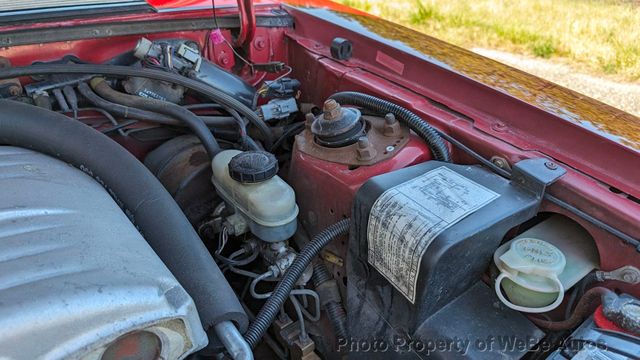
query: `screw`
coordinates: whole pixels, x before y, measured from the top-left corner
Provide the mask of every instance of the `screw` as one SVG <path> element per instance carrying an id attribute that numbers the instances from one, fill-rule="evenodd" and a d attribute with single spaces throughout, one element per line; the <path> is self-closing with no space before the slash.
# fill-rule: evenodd
<path id="1" fill-rule="evenodd" d="M 505 161 L 503 159 L 497 158 L 493 160 L 493 163 L 499 167 L 502 168 L 505 166 Z"/>
<path id="2" fill-rule="evenodd" d="M 11 96 L 16 96 L 20 95 L 21 91 L 21 88 L 17 86 L 12 86 L 9 88 L 9 92 Z"/>
<path id="3" fill-rule="evenodd" d="M 336 100 L 330 99 L 324 102 L 323 108 L 324 116 L 325 120 L 334 120 L 339 119 L 342 114 L 342 110 L 340 104 L 335 101 Z"/>
<path id="4" fill-rule="evenodd" d="M 339 107 L 339 105 L 334 99 L 330 99 L 326 101 L 325 102 L 323 108 L 324 111 L 330 111 Z"/>
<path id="5" fill-rule="evenodd" d="M 545 167 L 546 167 L 551 170 L 556 170 L 558 167 L 558 165 L 553 162 L 549 161 L 544 163 Z"/>
<path id="6" fill-rule="evenodd" d="M 626 274 L 623 274 L 622 278 L 625 282 L 630 283 L 634 282 L 636 280 L 633 274 L 629 273 L 624 273 Z"/>
<path id="7" fill-rule="evenodd" d="M 255 40 L 254 45 L 257 50 L 262 50 L 265 48 L 266 44 L 264 38 L 260 37 L 259 37 Z"/>
<path id="8" fill-rule="evenodd" d="M 492 129 L 498 132 L 503 132 L 507 130 L 507 125 L 503 122 L 499 122 L 501 121 L 494 123 L 491 126 Z"/>
<path id="9" fill-rule="evenodd" d="M 365 149 L 369 147 L 369 139 L 365 136 L 363 136 L 358 139 L 358 147 L 362 149 Z"/>
<path id="10" fill-rule="evenodd" d="M 388 146 L 384 149 L 388 152 L 390 152 L 394 151 L 395 147 L 393 146 Z"/>
<path id="11" fill-rule="evenodd" d="M 387 113 L 385 116 L 385 120 L 386 124 L 391 125 L 392 125 L 397 121 L 394 114 L 391 113 Z"/>
<path id="12" fill-rule="evenodd" d="M 230 61 L 225 51 L 222 51 L 218 57 L 218 62 L 223 65 L 228 65 Z"/>

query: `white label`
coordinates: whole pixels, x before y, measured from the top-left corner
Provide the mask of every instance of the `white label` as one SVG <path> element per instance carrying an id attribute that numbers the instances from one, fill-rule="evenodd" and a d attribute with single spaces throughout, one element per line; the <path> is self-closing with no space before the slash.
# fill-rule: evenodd
<path id="1" fill-rule="evenodd" d="M 374 203 L 370 213 L 367 232 L 368 242 L 368 262 L 376 269 L 400 292 L 411 302 L 415 302 L 417 280 L 422 258 L 429 245 L 442 232 L 473 212 L 499 197 L 497 193 L 482 186 L 443 166 L 387 190 Z"/>

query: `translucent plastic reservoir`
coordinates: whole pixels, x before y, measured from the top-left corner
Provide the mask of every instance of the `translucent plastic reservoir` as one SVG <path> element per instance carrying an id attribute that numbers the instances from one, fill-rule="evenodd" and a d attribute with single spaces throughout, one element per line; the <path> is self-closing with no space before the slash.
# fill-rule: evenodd
<path id="1" fill-rule="evenodd" d="M 244 216 L 252 233 L 264 241 L 282 241 L 288 239 L 295 233 L 297 225 L 296 220 L 299 211 L 295 199 L 295 194 L 292 188 L 278 176 L 259 183 L 245 184 L 236 181 L 229 175 L 228 164 L 233 157 L 242 152 L 237 150 L 225 150 L 216 155 L 212 162 L 213 175 L 212 180 L 218 194 L 238 213 Z"/>

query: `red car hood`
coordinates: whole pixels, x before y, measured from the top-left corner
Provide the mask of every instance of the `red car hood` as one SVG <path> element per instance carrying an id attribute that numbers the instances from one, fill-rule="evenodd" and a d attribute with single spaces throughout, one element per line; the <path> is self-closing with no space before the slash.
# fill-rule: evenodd
<path id="1" fill-rule="evenodd" d="M 634 116 L 573 91 L 425 35 L 330 1 L 322 0 L 256 0 L 253 4 L 267 14 L 269 8 L 282 6 L 292 14 L 298 24 L 295 33 L 303 33 L 310 23 L 321 26 L 319 21 L 331 23 L 341 28 L 340 35 L 358 42 L 358 49 L 350 64 L 384 76 L 391 81 L 418 94 L 422 95 L 474 120 L 474 128 L 526 151 L 539 151 L 635 197 L 640 197 L 640 191 L 637 185 L 640 181 L 640 119 Z M 61 21 L 57 23 L 14 23 L 0 28 L 0 32 L 8 33 L 27 29 L 32 31 L 40 27 L 48 28 L 106 23 L 145 19 L 162 21 L 171 17 L 209 17 L 212 0 L 147 0 L 160 14 L 141 14 Z M 232 15 L 237 4 L 236 0 L 215 0 L 216 7 L 223 9 L 218 15 Z M 307 37 L 329 44 L 331 35 L 310 28 Z M 9 46 L 0 37 L 0 46 Z"/>

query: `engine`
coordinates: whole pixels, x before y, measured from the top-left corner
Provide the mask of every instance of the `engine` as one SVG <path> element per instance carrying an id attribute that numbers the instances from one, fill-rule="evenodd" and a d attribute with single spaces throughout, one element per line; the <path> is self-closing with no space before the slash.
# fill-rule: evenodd
<path id="1" fill-rule="evenodd" d="M 203 43 L 197 36 L 138 38 L 127 52 L 95 64 L 73 55 L 0 71 L 15 89 L 0 102 L 6 116 L 0 119 L 0 286 L 0 358 L 155 359 L 235 359 L 442 358 L 562 359 L 571 356 L 618 358 L 640 356 L 640 301 L 632 294 L 612 289 L 611 281 L 631 286 L 640 283 L 640 270 L 622 259 L 603 268 L 602 248 L 586 224 L 595 220 L 548 193 L 548 188 L 562 180 L 570 169 L 547 157 L 533 156 L 513 161 L 489 159 L 409 109 L 365 91 L 337 91 L 350 87 L 346 80 L 328 93 L 316 90 L 307 72 L 287 64 L 286 58 L 255 63 L 236 51 L 232 56 L 243 63 L 225 67 L 213 57 L 209 35 Z M 542 210 L 548 200 L 570 212 Z"/>
<path id="2" fill-rule="evenodd" d="M 0 328 L 6 330 L 0 340 L 3 358 L 77 358 L 77 354 L 84 353 L 81 359 L 114 358 L 120 353 L 139 358 L 181 358 L 206 345 L 207 339 L 192 299 L 101 185 L 81 171 L 57 159 L 23 148 L 4 146 L 0 148 L 2 213 L 0 299 Z M 130 343 L 141 344 L 140 348 L 131 348 Z"/>

